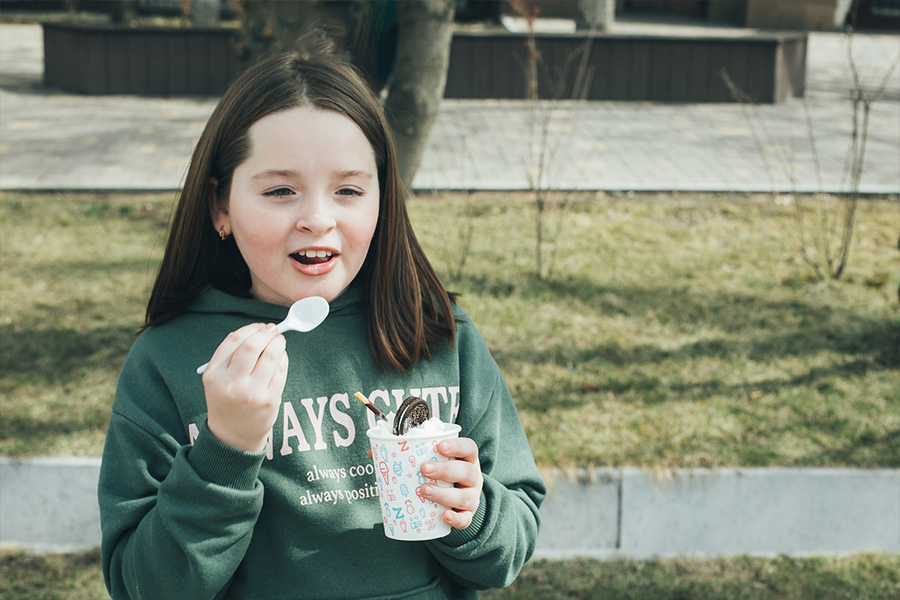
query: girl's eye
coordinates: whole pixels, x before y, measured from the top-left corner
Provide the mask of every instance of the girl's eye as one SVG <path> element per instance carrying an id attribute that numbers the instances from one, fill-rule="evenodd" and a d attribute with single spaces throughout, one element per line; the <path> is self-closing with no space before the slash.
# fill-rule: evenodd
<path id="1" fill-rule="evenodd" d="M 342 188 L 337 191 L 338 195 L 349 196 L 360 196 L 364 194 L 360 191 L 352 188 Z"/>
<path id="2" fill-rule="evenodd" d="M 286 196 L 293 195 L 294 191 L 289 188 L 278 188 L 265 193 L 264 195 L 269 196 L 276 196 L 281 197 Z"/>

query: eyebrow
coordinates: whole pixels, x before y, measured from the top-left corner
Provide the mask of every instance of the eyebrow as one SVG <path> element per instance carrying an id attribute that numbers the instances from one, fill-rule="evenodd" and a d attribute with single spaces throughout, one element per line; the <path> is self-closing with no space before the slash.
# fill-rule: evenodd
<path id="1" fill-rule="evenodd" d="M 299 177 L 299 172 L 292 169 L 270 169 L 253 175 L 250 179 L 257 180 L 272 178 L 295 178 Z M 341 179 L 359 177 L 369 179 L 373 179 L 374 175 L 366 171 L 356 170 L 343 170 L 336 173 L 337 177 Z"/>
<path id="2" fill-rule="evenodd" d="M 250 178 L 256 180 L 258 179 L 277 178 L 296 178 L 299 174 L 297 171 L 288 169 L 271 169 L 255 174 Z"/>
<path id="3" fill-rule="evenodd" d="M 373 175 L 367 171 L 353 170 L 344 170 L 336 174 L 341 178 L 347 178 L 360 177 L 368 179 L 372 179 Z"/>

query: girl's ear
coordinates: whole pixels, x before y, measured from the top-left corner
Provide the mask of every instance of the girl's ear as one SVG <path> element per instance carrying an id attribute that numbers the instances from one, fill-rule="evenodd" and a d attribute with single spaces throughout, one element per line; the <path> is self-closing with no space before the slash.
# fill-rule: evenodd
<path id="1" fill-rule="evenodd" d="M 211 177 L 208 186 L 207 196 L 208 208 L 212 221 L 216 231 L 220 231 L 224 230 L 226 233 L 230 233 L 230 224 L 227 207 L 227 203 L 219 200 L 217 194 L 218 181 Z"/>

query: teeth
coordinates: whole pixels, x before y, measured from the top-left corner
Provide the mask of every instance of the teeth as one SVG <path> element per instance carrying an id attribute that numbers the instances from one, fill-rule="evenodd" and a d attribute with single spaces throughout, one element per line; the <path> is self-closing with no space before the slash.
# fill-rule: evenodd
<path id="1" fill-rule="evenodd" d="M 296 253 L 300 256 L 322 258 L 329 257 L 333 255 L 333 253 L 329 251 L 321 250 L 301 250 Z"/>

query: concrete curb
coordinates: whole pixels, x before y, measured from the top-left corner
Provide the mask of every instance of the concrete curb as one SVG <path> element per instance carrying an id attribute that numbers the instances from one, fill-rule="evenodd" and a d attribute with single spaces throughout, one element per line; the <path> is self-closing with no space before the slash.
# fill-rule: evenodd
<path id="1" fill-rule="evenodd" d="M 575 556 L 639 558 L 686 556 L 704 557 L 739 554 L 769 556 L 780 554 L 795 556 L 865 552 L 900 552 L 900 470 L 813 469 L 793 468 L 741 469 L 737 468 L 677 470 L 660 474 L 637 468 L 581 470 L 574 477 L 557 472 L 546 475 L 553 490 L 542 509 L 545 521 L 538 543 L 538 555 L 548 558 L 570 558 Z M 572 515 L 585 514 L 584 507 L 590 508 L 583 519 L 573 519 Z"/>
<path id="2" fill-rule="evenodd" d="M 100 466 L 100 458 L 60 457 L 13 459 L 0 456 L 0 547 L 20 547 L 35 552 L 62 552 L 80 550 L 98 546 L 100 541 L 99 509 L 96 497 Z"/>
<path id="3" fill-rule="evenodd" d="M 900 553 L 900 469 L 865 470 L 812 468 L 720 469 L 681 469 L 659 473 L 637 468 L 564 471 L 552 468 L 543 472 L 550 490 L 542 509 L 544 524 L 537 545 L 536 557 L 558 559 L 579 557 L 648 559 L 654 557 L 786 554 L 790 556 L 845 554 L 860 552 Z M 96 547 L 100 540 L 99 512 L 96 500 L 100 458 L 39 458 L 13 459 L 0 457 L 0 546 L 21 548 L 34 552 L 62 552 Z"/>

